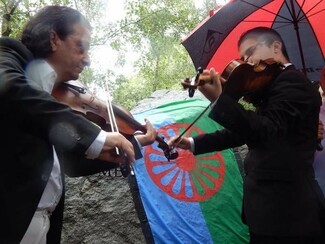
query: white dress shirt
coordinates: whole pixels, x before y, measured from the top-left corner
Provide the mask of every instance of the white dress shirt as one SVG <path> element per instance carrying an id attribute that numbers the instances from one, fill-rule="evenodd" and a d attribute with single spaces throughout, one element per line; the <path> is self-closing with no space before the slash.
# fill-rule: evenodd
<path id="1" fill-rule="evenodd" d="M 62 186 L 61 171 L 59 162 L 54 146 L 53 147 L 53 159 L 54 161 L 52 170 L 48 181 L 38 206 L 38 210 L 43 210 L 45 209 L 51 212 L 55 209 L 61 197 L 63 188 Z M 51 94 L 54 86 L 57 75 L 53 68 L 43 59 L 31 61 L 26 70 L 26 74 L 28 78 L 31 85 L 37 88 L 45 91 Z M 87 158 L 93 159 L 98 157 L 103 147 L 106 137 L 106 132 L 102 130 L 94 141 L 90 146 L 86 152 Z"/>

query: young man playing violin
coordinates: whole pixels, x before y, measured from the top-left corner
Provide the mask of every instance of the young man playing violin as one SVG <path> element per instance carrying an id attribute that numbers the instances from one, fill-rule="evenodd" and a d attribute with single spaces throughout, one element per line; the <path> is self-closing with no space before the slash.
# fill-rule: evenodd
<path id="1" fill-rule="evenodd" d="M 0 38 L 0 132 L 3 143 L 0 149 L 1 158 L 0 189 L 0 243 L 60 243 L 64 200 L 64 173 L 73 176 L 80 176 L 92 174 L 117 167 L 121 161 L 134 162 L 135 157 L 139 157 L 139 145 L 151 144 L 156 139 L 156 133 L 149 121 L 146 121 L 147 133 L 128 140 L 122 135 L 116 132 L 107 132 L 102 130 L 96 125 L 72 111 L 69 107 L 58 102 L 51 96 L 51 91 L 57 84 L 78 78 L 84 67 L 90 64 L 88 52 L 90 43 L 90 23 L 77 11 L 68 7 L 56 6 L 48 6 L 43 9 L 32 19 L 27 24 L 22 34 L 21 42 L 8 38 Z M 114 148 L 124 151 L 124 155 L 116 155 Z"/>
<path id="2" fill-rule="evenodd" d="M 237 101 L 242 95 L 227 93 L 227 83 L 221 85 L 220 76 L 213 68 L 202 73 L 210 76 L 212 81 L 204 84 L 198 88 L 211 102 L 210 118 L 222 125 L 225 129 L 213 133 L 200 135 L 192 138 L 184 137 L 177 141 L 177 137 L 170 140 L 169 144 L 185 149 L 190 150 L 195 154 L 199 154 L 236 147 L 247 144 L 249 150 L 244 162 L 245 174 L 243 181 L 243 199 L 242 220 L 248 225 L 251 235 L 250 244 L 294 244 L 301 243 L 310 244 L 315 243 L 319 244 L 325 243 L 324 234 L 325 202 L 315 178 L 312 165 L 317 143 L 318 118 L 321 101 L 318 92 L 313 86 L 311 82 L 290 63 L 285 46 L 280 35 L 274 30 L 264 27 L 258 27 L 243 33 L 238 42 L 238 48 L 241 59 L 257 65 L 262 60 L 273 59 L 285 66 L 274 79 L 272 79 L 263 91 L 258 91 L 260 99 L 256 99 L 255 94 L 250 94 L 257 111 L 247 111 Z"/>
<path id="3" fill-rule="evenodd" d="M 321 75 L 319 83 L 320 87 L 319 86 L 319 91 L 321 95 L 322 99 L 322 105 L 320 110 L 319 121 L 318 135 L 319 141 L 324 148 L 325 144 L 324 135 L 325 113 L 325 65 L 321 71 Z M 323 194 L 325 194 L 325 162 L 325 151 L 324 149 L 320 151 L 316 151 L 315 156 L 314 164 L 313 164 L 315 172 L 315 177 L 319 184 L 321 189 L 322 189 Z"/>

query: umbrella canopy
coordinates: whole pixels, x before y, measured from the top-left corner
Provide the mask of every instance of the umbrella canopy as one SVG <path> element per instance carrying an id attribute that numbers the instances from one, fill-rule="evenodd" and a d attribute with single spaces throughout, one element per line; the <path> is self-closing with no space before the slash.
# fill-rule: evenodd
<path id="1" fill-rule="evenodd" d="M 320 26 L 325 22 L 325 0 L 233 0 L 215 12 L 212 16 L 207 18 L 198 25 L 182 42 L 191 57 L 196 69 L 199 67 L 206 68 L 215 67 L 219 72 L 223 71 L 227 64 L 232 60 L 238 58 L 237 42 L 241 34 L 245 31 L 258 26 L 263 26 L 272 28 L 279 32 L 283 39 L 287 49 L 290 61 L 295 64 L 296 68 L 302 71 L 312 80 L 320 80 L 320 72 L 324 65 L 325 43 L 325 28 Z"/>

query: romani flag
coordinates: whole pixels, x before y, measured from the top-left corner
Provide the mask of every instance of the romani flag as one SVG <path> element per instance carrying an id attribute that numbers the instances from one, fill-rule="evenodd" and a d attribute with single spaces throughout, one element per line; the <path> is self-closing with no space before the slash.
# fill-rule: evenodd
<path id="1" fill-rule="evenodd" d="M 156 142 L 142 149 L 144 157 L 136 161 L 134 165 L 135 178 L 139 189 L 139 193 L 150 228 L 154 243 L 197 243 L 240 244 L 248 243 L 249 238 L 248 227 L 241 222 L 242 192 L 242 179 L 235 154 L 232 149 L 201 155 L 195 155 L 185 150 L 177 149 L 179 154 L 177 159 L 168 161 Z M 133 115 L 139 122 L 147 117 L 157 130 L 160 136 L 164 137 L 166 142 L 170 137 L 181 134 L 208 105 L 207 101 L 196 99 L 190 99 L 166 104 L 150 110 Z M 199 134 L 212 132 L 222 127 L 208 117 L 208 110 L 184 136 L 194 136 Z"/>

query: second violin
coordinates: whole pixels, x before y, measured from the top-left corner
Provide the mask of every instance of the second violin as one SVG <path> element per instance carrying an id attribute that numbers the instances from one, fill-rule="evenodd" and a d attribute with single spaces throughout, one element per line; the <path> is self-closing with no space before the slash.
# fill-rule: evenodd
<path id="1" fill-rule="evenodd" d="M 239 59 L 235 59 L 229 63 L 221 74 L 220 78 L 223 88 L 223 92 L 227 94 L 237 100 L 242 97 L 248 102 L 252 102 L 254 103 L 258 102 L 261 98 L 262 93 L 265 89 L 276 76 L 283 70 L 284 66 L 280 63 L 276 62 L 272 59 L 262 60 L 256 65 L 243 61 Z M 209 75 L 202 75 L 203 69 L 199 68 L 197 74 L 195 78 L 191 80 L 187 78 L 181 83 L 184 89 L 189 89 L 189 95 L 191 96 L 196 88 L 206 83 L 207 82 L 211 82 L 211 79 Z"/>

